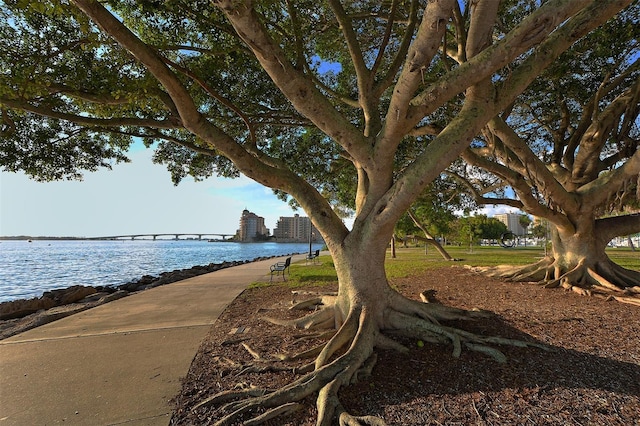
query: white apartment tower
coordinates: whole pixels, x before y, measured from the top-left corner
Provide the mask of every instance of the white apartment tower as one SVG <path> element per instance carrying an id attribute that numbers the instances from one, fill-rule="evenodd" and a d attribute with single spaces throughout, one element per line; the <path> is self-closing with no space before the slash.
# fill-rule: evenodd
<path id="1" fill-rule="evenodd" d="M 239 224 L 239 228 L 237 232 L 237 239 L 242 242 L 248 242 L 255 241 L 267 238 L 269 235 L 269 230 L 265 227 L 264 217 L 261 217 L 245 209 L 242 213 Z"/>
<path id="2" fill-rule="evenodd" d="M 512 213 L 505 213 L 503 214 L 496 214 L 494 217 L 504 223 L 507 227 L 510 232 L 517 236 L 525 236 L 525 229 L 521 226 L 519 221 L 521 215 Z"/>
<path id="3" fill-rule="evenodd" d="M 300 217 L 298 213 L 291 217 L 280 217 L 273 232 L 274 237 L 279 241 L 286 242 L 308 242 L 311 234 L 312 242 L 321 242 L 322 240 L 320 234 L 312 224 L 308 217 Z"/>

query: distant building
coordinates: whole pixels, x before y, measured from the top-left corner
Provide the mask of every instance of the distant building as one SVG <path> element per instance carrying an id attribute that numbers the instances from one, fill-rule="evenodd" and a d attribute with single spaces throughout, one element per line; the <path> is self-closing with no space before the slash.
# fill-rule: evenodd
<path id="1" fill-rule="evenodd" d="M 269 235 L 269 230 L 265 227 L 264 218 L 257 215 L 256 214 L 245 209 L 242 213 L 239 224 L 239 228 L 237 232 L 237 241 L 246 242 L 258 241 L 267 239 Z"/>
<path id="2" fill-rule="evenodd" d="M 273 235 L 278 241 L 285 242 L 308 242 L 311 233 L 312 242 L 323 242 L 322 238 L 319 232 L 312 224 L 308 217 L 300 217 L 297 213 L 292 217 L 280 217 L 274 230 Z"/>
<path id="3" fill-rule="evenodd" d="M 504 223 L 507 227 L 510 232 L 517 236 L 525 236 L 525 229 L 521 226 L 519 221 L 521 214 L 507 213 L 502 214 L 496 214 L 494 217 Z"/>

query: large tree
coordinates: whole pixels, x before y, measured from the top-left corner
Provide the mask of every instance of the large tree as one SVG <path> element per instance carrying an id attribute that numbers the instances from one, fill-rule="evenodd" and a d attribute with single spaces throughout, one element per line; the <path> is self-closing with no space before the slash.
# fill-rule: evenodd
<path id="1" fill-rule="evenodd" d="M 216 1 L 29 1 L 3 1 L 0 97 L 2 116 L 2 166 L 8 170 L 23 170 L 39 179 L 78 177 L 79 172 L 125 160 L 126 148 L 136 136 L 156 146 L 156 160 L 167 164 L 175 181 L 189 174 L 199 177 L 215 173 L 233 175 L 239 172 L 296 200 L 321 232 L 333 257 L 340 287 L 335 301 L 303 322 L 308 326 L 333 325 L 337 330 L 324 346 L 305 376 L 274 392 L 247 391 L 246 398 L 229 405 L 218 424 L 233 424 L 259 408 L 264 411 L 317 393 L 318 424 L 380 422 L 376 419 L 351 417 L 339 402 L 337 391 L 375 363 L 374 347 L 406 349 L 389 336 L 403 335 L 429 342 L 451 343 L 457 356 L 462 347 L 489 353 L 502 361 L 503 356 L 485 344 L 509 341 L 479 336 L 443 325 L 443 321 L 471 317 L 474 313 L 405 298 L 388 286 L 383 259 L 396 222 L 420 194 L 468 145 L 487 123 L 510 106 L 535 78 L 576 42 L 630 4 L 632 0 L 550 0 L 545 2 L 518 0 L 345 2 L 220 0 Z M 341 184 L 352 175 L 355 219 L 350 231 L 331 207 L 345 193 Z M 396 167 L 407 143 L 413 145 L 411 162 L 400 171 Z"/>
<path id="2" fill-rule="evenodd" d="M 509 110 L 491 119 L 479 138 L 462 155 L 468 162 L 487 171 L 513 191 L 502 192 L 516 197 L 497 197 L 495 190 L 498 185 L 490 179 L 469 181 L 479 203 L 506 204 L 518 208 L 549 222 L 552 232 L 552 253 L 536 264 L 524 267 L 502 267 L 486 270 L 492 274 L 520 281 L 537 281 L 548 287 L 562 286 L 582 294 L 612 295 L 622 301 L 640 304 L 640 300 L 629 296 L 640 295 L 640 271 L 627 270 L 609 259 L 604 249 L 612 238 L 640 232 L 640 51 L 640 3 L 631 7 L 575 45 L 542 75 L 514 104 Z"/>

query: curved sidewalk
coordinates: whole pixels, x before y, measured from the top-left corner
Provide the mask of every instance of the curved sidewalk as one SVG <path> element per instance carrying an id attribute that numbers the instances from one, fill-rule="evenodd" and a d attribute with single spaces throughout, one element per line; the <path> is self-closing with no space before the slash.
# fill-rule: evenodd
<path id="1" fill-rule="evenodd" d="M 19 425 L 168 425 L 172 410 L 170 399 L 177 395 L 194 357 L 207 332 L 226 306 L 252 282 L 268 278 L 270 265 L 286 257 L 282 257 L 240 265 L 141 292 L 71 316 L 0 341 L 0 426 Z M 304 254 L 293 256 L 292 262 L 306 259 Z"/>

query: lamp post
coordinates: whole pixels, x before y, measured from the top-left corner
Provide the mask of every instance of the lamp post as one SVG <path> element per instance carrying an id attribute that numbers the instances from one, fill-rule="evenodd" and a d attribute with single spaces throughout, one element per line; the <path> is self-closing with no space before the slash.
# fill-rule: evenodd
<path id="1" fill-rule="evenodd" d="M 310 226 L 309 233 L 309 258 L 311 257 L 312 253 L 312 244 L 313 226 L 311 221 L 309 217 L 309 228 Z"/>

